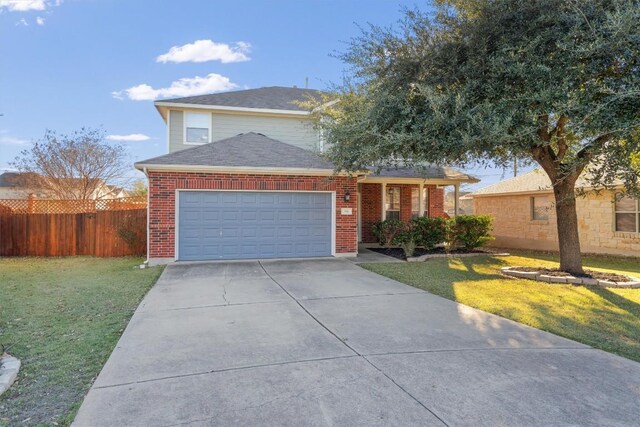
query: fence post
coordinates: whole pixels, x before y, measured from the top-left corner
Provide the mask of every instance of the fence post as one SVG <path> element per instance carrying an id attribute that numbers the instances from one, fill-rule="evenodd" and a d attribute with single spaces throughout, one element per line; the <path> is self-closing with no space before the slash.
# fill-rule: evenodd
<path id="1" fill-rule="evenodd" d="M 33 193 L 29 193 L 28 198 L 28 213 L 33 213 L 34 211 L 34 207 L 35 203 L 34 201 L 35 197 Z"/>

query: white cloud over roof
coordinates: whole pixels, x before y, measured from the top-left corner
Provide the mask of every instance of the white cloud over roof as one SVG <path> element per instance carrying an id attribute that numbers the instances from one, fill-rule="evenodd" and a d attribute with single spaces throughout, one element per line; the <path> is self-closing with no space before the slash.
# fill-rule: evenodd
<path id="1" fill-rule="evenodd" d="M 155 88 L 145 83 L 122 90 L 112 92 L 112 96 L 118 99 L 123 99 L 125 96 L 132 100 L 138 101 L 149 100 L 154 100 L 160 98 L 191 96 L 224 91 L 233 89 L 237 87 L 236 83 L 231 82 L 229 78 L 215 73 L 211 73 L 204 77 L 197 76 L 190 78 L 181 78 L 171 83 L 170 86 L 162 88 Z"/>
<path id="2" fill-rule="evenodd" d="M 144 134 L 136 133 L 132 133 L 134 134 L 122 135 L 110 135 L 106 136 L 107 141 L 108 140 L 115 141 L 145 141 L 150 139 L 150 137 Z"/>
<path id="3" fill-rule="evenodd" d="M 173 46 L 167 53 L 160 55 L 156 58 L 156 62 L 166 63 L 171 62 L 175 63 L 219 61 L 222 63 L 228 63 L 241 62 L 251 60 L 248 56 L 251 46 L 249 43 L 240 41 L 233 44 L 219 43 L 207 39 L 205 40 L 198 40 L 194 42 L 180 46 Z"/>

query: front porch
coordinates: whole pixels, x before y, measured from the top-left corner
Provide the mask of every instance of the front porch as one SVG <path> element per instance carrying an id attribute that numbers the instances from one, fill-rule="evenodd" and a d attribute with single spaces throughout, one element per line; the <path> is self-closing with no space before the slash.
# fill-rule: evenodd
<path id="1" fill-rule="evenodd" d="M 479 182 L 476 178 L 449 168 L 435 166 L 427 168 L 407 168 L 387 169 L 375 174 L 370 174 L 358 180 L 358 239 L 360 243 L 376 243 L 377 239 L 373 233 L 373 225 L 377 222 L 387 219 L 396 219 L 407 222 L 414 218 L 423 216 L 434 217 L 447 217 L 455 215 L 459 212 L 460 184 L 465 183 Z M 445 192 L 448 187 L 453 195 L 451 206 L 446 206 L 445 199 Z"/>

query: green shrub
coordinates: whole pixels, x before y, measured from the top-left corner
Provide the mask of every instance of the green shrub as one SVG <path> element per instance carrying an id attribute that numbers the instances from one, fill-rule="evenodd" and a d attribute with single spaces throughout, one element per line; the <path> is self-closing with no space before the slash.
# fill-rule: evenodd
<path id="1" fill-rule="evenodd" d="M 486 215 L 460 215 L 449 220 L 451 233 L 449 239 L 449 243 L 456 246 L 461 246 L 468 250 L 471 250 L 482 246 L 494 239 L 490 234 L 492 227 L 493 217 Z"/>
<path id="2" fill-rule="evenodd" d="M 393 219 L 389 219 L 382 221 L 376 222 L 373 226 L 372 230 L 374 234 L 378 240 L 381 246 L 388 248 L 392 246 L 398 234 L 402 232 L 405 227 L 403 222 L 399 220 Z"/>
<path id="3" fill-rule="evenodd" d="M 392 243 L 399 246 L 403 249 L 406 258 L 413 256 L 416 248 L 418 244 L 420 237 L 418 230 L 413 223 L 404 224 L 403 230 L 398 233 Z"/>
<path id="4" fill-rule="evenodd" d="M 417 244 L 428 250 L 432 249 L 437 245 L 446 242 L 447 219 L 441 218 L 419 217 L 412 220 L 412 224 L 418 236 Z"/>

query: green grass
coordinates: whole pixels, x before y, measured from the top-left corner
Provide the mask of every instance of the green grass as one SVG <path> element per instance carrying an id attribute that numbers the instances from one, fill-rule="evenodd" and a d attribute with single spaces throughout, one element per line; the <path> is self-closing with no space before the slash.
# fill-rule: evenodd
<path id="1" fill-rule="evenodd" d="M 513 252 L 511 257 L 491 257 L 487 256 L 445 259 L 434 259 L 420 263 L 395 263 L 361 264 L 364 268 L 443 297 L 593 346 L 640 362 L 640 289 L 620 289 L 551 284 L 529 280 L 503 277 L 498 270 L 505 266 L 524 266 L 557 267 L 557 256 L 545 253 Z M 585 267 L 596 270 L 616 272 L 640 277 L 640 259 L 599 256 L 586 256 L 584 260 Z"/>
<path id="2" fill-rule="evenodd" d="M 9 353 L 21 359 L 22 365 L 17 382 L 0 398 L 0 425 L 69 425 L 84 396 L 106 361 L 139 302 L 157 279 L 163 269 L 155 268 L 142 270 L 134 268 L 143 261 L 135 258 L 104 258 L 77 257 L 73 258 L 0 258 L 0 342 Z"/>

